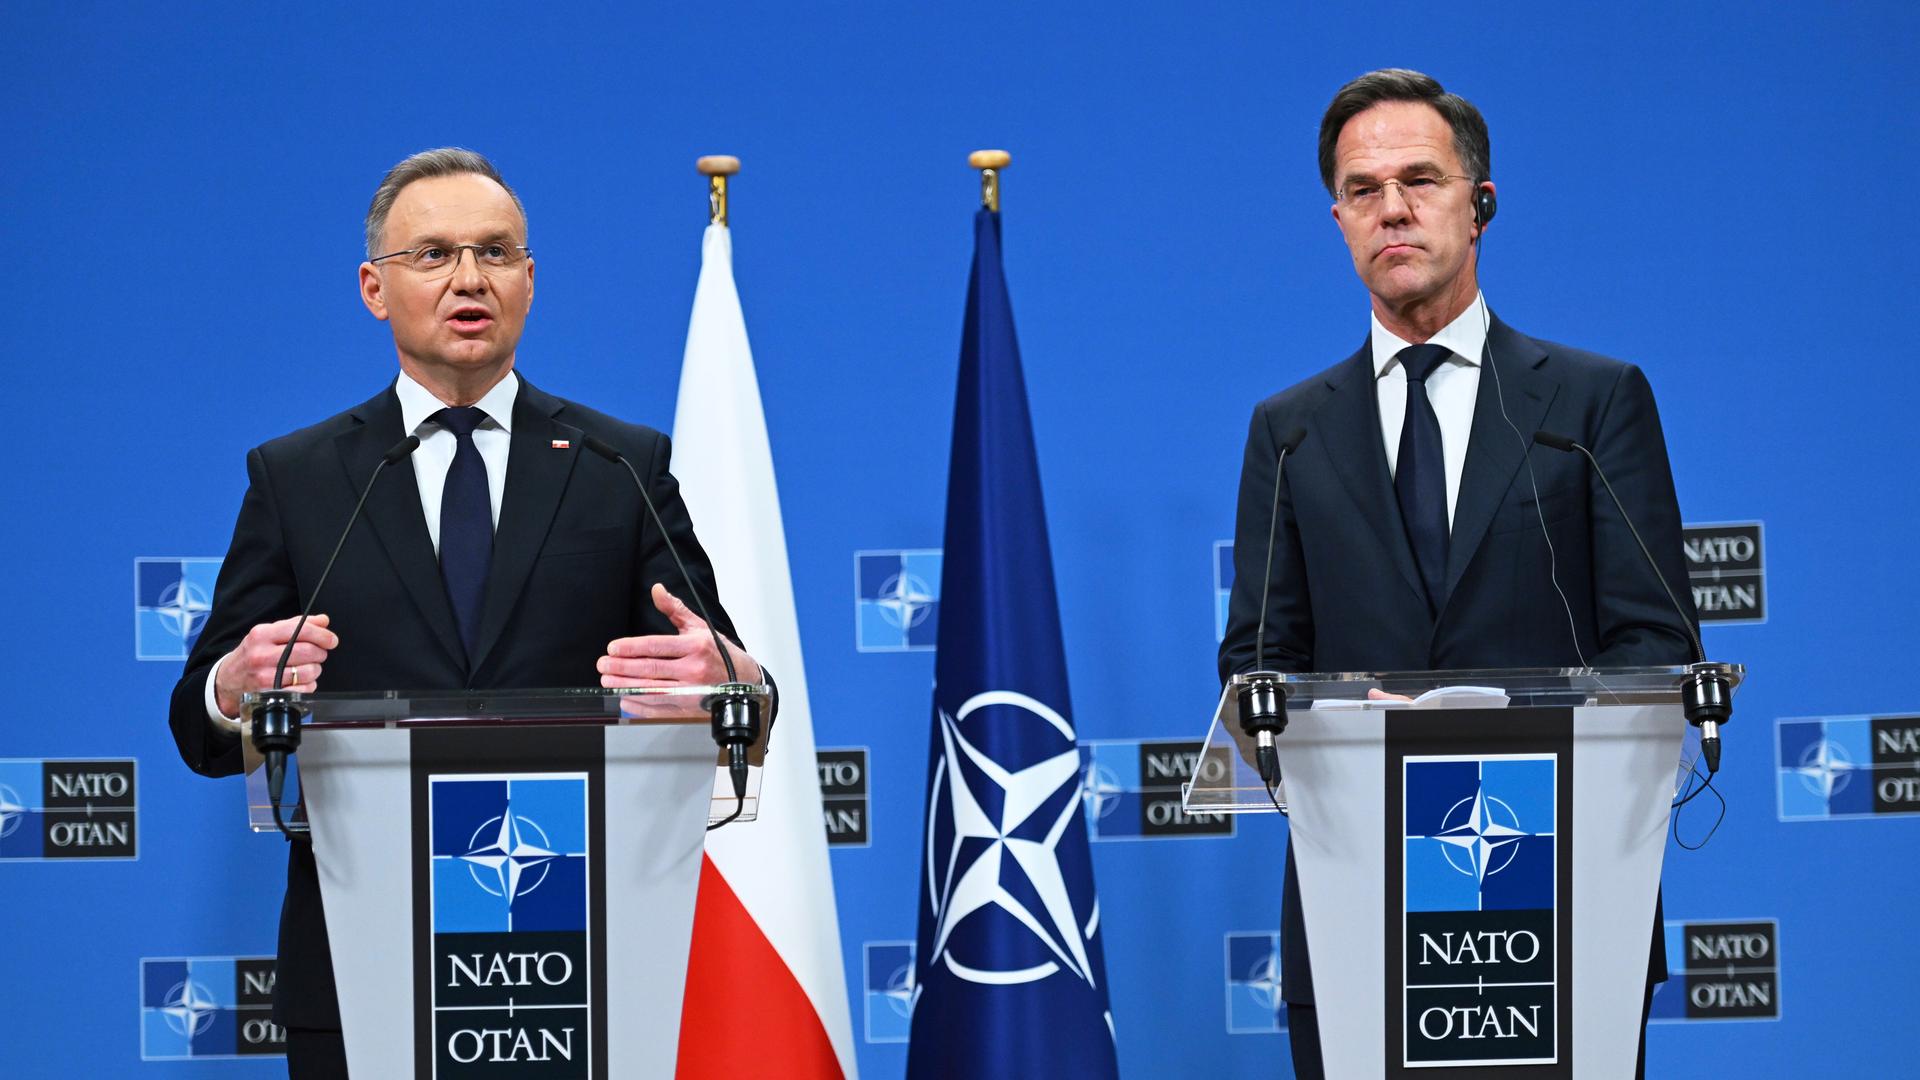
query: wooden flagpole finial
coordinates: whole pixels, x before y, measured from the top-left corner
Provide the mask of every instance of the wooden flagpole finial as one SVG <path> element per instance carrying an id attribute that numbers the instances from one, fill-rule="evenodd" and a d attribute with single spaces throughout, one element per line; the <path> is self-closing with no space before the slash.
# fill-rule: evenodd
<path id="1" fill-rule="evenodd" d="M 728 225 L 728 178 L 738 173 L 740 166 L 739 158 L 728 155 L 711 155 L 701 157 L 695 162 L 698 171 L 709 178 L 710 224 Z"/>
<path id="2" fill-rule="evenodd" d="M 995 212 L 999 212 L 999 174 L 1010 162 L 1010 155 L 1007 151 L 995 149 L 984 149 L 972 152 L 968 159 L 971 166 L 981 171 L 982 203 L 985 208 Z"/>

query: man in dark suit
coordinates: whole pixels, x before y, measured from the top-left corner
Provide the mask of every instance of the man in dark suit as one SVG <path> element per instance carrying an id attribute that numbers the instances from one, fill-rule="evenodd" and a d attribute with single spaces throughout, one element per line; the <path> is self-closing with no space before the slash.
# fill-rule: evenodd
<path id="1" fill-rule="evenodd" d="M 715 597 L 712 573 L 669 470 L 666 437 L 537 390 L 513 372 L 516 347 L 532 300 L 534 273 L 523 208 L 489 161 L 472 151 L 446 149 L 418 153 L 391 170 L 377 191 L 367 218 L 368 259 L 360 268 L 361 297 L 372 314 L 392 326 L 401 371 L 393 385 L 361 405 L 254 449 L 247 457 L 249 483 L 206 624 L 173 695 L 169 721 L 184 760 L 199 773 L 222 777 L 241 771 L 241 695 L 273 686 L 274 668 L 360 491 L 384 453 L 410 433 L 422 438 L 418 451 L 380 477 L 342 550 L 322 606 L 292 648 L 287 686 L 297 691 L 602 686 L 700 685 L 726 681 L 723 665 L 703 621 L 662 585 L 684 586 L 625 469 L 580 452 L 587 435 L 619 448 L 640 473 L 702 596 Z M 330 953 L 312 847 L 293 842 L 280 933 L 274 1020 L 287 1028 L 290 1075 L 338 1078 L 346 1073 Z M 760 666 L 736 646 L 731 650 L 742 681 L 761 681 Z M 724 612 L 714 609 L 717 630 L 734 634 Z"/>
<path id="2" fill-rule="evenodd" d="M 1580 456 L 1530 448 L 1535 430 L 1553 431 L 1592 447 L 1671 583 L 1684 582 L 1679 514 L 1659 419 L 1647 379 L 1631 364 L 1523 335 L 1491 315 L 1478 289 L 1477 246 L 1496 209 L 1486 125 L 1475 107 L 1416 71 L 1382 70 L 1357 78 L 1337 93 L 1320 127 L 1320 171 L 1372 309 L 1370 337 L 1352 357 L 1262 402 L 1255 410 L 1245 451 L 1235 535 L 1235 582 L 1219 660 L 1222 677 L 1257 669 L 1314 672 L 1684 664 L 1692 659 L 1688 633 L 1603 489 Z M 1283 990 L 1297 1076 L 1321 1076 L 1317 1021 L 1296 873 L 1289 845 L 1282 912 Z M 1275 482 L 1280 443 L 1297 429 L 1306 436 L 1287 457 L 1276 509 Z M 1263 583 L 1271 570 L 1263 657 L 1254 655 Z M 1657 913 L 1648 985 L 1666 977 Z"/>

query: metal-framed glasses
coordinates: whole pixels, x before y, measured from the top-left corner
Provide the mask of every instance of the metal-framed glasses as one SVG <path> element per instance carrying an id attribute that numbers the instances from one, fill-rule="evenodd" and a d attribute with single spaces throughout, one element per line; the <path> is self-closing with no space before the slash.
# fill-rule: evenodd
<path id="1" fill-rule="evenodd" d="M 1470 177 L 1458 175 L 1418 174 L 1401 179 L 1374 180 L 1360 179 L 1348 181 L 1337 193 L 1337 200 L 1357 211 L 1368 213 L 1376 212 L 1382 204 L 1387 186 L 1391 185 L 1399 189 L 1402 199 L 1411 207 L 1418 208 L 1439 197 L 1449 189 L 1455 181 L 1473 182 Z"/>
<path id="2" fill-rule="evenodd" d="M 376 264 L 389 260 L 400 260 L 401 264 L 418 273 L 429 276 L 449 275 L 460 262 L 462 252 L 473 251 L 476 265 L 484 272 L 501 272 L 512 268 L 530 256 L 530 247 L 497 241 L 475 244 L 426 244 L 415 248 L 396 251 L 373 257 L 369 262 Z"/>

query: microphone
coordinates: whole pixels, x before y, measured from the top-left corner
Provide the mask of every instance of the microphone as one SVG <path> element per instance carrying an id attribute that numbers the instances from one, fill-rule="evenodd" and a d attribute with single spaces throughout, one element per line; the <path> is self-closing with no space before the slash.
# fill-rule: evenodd
<path id="1" fill-rule="evenodd" d="M 1275 737 L 1284 731 L 1287 723 L 1285 708 L 1286 692 L 1278 674 L 1267 669 L 1264 654 L 1264 630 L 1270 596 L 1272 559 L 1276 543 L 1278 511 L 1285 458 L 1307 437 L 1305 427 L 1294 427 L 1281 441 L 1276 462 L 1276 472 L 1258 625 L 1256 632 L 1256 670 L 1248 675 L 1238 694 L 1241 727 L 1244 733 L 1254 738 L 1256 746 L 1256 767 L 1269 792 L 1280 780 Z"/>
<path id="2" fill-rule="evenodd" d="M 647 489 L 631 463 L 619 450 L 595 436 L 586 435 L 583 441 L 585 448 L 610 462 L 624 466 L 655 525 L 695 605 L 706 624 L 727 675 L 728 683 L 703 703 L 709 710 L 714 740 L 727 753 L 729 775 L 736 799 L 736 809 L 730 817 L 709 827 L 716 828 L 738 817 L 743 808 L 749 767 L 748 752 L 760 735 L 759 705 L 746 695 L 751 686 L 740 682 L 733 660 L 723 638 L 718 633 L 696 585 L 680 557 Z"/>
<path id="3" fill-rule="evenodd" d="M 383 454 L 364 487 L 342 532 L 276 665 L 272 692 L 254 706 L 252 714 L 252 736 L 255 746 L 262 754 L 267 772 L 268 795 L 276 825 L 291 839 L 291 834 L 280 817 L 287 757 L 298 749 L 306 708 L 294 703 L 283 691 L 285 671 L 292 652 L 353 526 L 357 521 L 376 481 L 384 469 L 409 457 L 421 445 L 418 436 L 410 434 Z"/>
<path id="4" fill-rule="evenodd" d="M 1689 722 L 1700 728 L 1702 757 L 1706 760 L 1709 776 L 1717 774 L 1721 755 L 1719 725 L 1731 719 L 1731 685 L 1723 666 L 1708 661 L 1698 634 L 1645 543 L 1598 461 L 1587 447 L 1568 437 L 1540 429 L 1533 434 L 1534 443 L 1562 452 L 1578 452 L 1584 456 L 1602 483 L 1678 616 L 1692 646 L 1694 661 L 1682 686 L 1684 711 Z"/>

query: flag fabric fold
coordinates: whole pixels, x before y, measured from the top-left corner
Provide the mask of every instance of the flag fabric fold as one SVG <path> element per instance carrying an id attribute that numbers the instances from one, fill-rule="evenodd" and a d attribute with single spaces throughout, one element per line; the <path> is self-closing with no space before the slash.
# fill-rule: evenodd
<path id="1" fill-rule="evenodd" d="M 1116 1077 L 1115 1045 L 1082 797 L 1082 760 L 1074 729 L 1044 508 L 1022 369 L 1001 261 L 999 213 L 981 209 L 975 223 L 975 250 L 963 332 L 949 479 L 908 1074 L 909 1078 L 1039 1076 Z"/>
<path id="2" fill-rule="evenodd" d="M 776 736 L 766 757 L 757 822 L 726 826 L 708 835 L 690 954 L 677 1075 L 684 1080 L 720 1080 L 760 1074 L 776 1062 L 779 1075 L 798 1079 L 856 1077 L 857 1070 L 817 771 L 814 737 L 787 551 L 762 403 L 732 269 L 731 235 L 725 225 L 706 229 L 675 414 L 673 470 L 721 587 L 721 601 L 753 656 L 778 680 L 781 697 Z"/>

